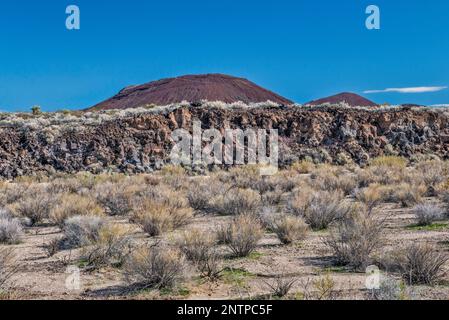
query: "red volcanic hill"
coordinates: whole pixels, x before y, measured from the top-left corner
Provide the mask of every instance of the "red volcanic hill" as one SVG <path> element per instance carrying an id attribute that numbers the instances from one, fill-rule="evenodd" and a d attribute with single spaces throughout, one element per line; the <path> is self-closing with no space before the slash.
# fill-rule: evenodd
<path id="1" fill-rule="evenodd" d="M 204 75 L 188 75 L 174 78 L 164 79 L 140 85 L 128 87 L 122 90 L 115 96 L 88 109 L 90 111 L 133 108 L 151 104 L 158 105 L 167 105 L 184 101 L 194 103 L 202 100 L 215 101 L 222 101 L 227 103 L 231 103 L 241 101 L 245 103 L 272 101 L 284 105 L 292 104 L 291 101 L 259 86 L 245 79 L 221 74 L 208 74 Z"/>
<path id="2" fill-rule="evenodd" d="M 305 104 L 308 105 L 322 105 L 327 103 L 332 104 L 336 104 L 344 102 L 351 106 L 356 107 L 354 106 L 375 107 L 379 105 L 361 96 L 353 93 L 349 93 L 345 92 L 347 93 L 342 93 L 332 96 L 317 100 Z"/>

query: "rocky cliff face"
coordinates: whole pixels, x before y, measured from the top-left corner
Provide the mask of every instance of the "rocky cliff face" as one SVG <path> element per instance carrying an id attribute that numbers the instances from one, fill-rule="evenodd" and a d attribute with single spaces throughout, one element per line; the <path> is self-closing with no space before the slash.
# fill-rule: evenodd
<path id="1" fill-rule="evenodd" d="M 385 154 L 395 154 L 410 157 L 421 154 L 449 158 L 449 117 L 448 112 L 414 108 L 406 108 L 372 111 L 361 109 L 345 109 L 335 107 L 317 108 L 284 107 L 234 110 L 226 109 L 209 109 L 194 107 L 184 107 L 160 113 L 146 113 L 111 119 L 95 124 L 85 125 L 81 123 L 67 125 L 62 129 L 54 125 L 46 128 L 14 125 L 0 127 L 0 176 L 8 178 L 45 172 L 51 173 L 56 171 L 73 173 L 80 171 L 102 172 L 107 170 L 134 173 L 151 171 L 168 161 L 173 142 L 171 138 L 172 131 L 179 128 L 191 130 L 193 120 L 201 121 L 203 128 L 215 128 L 221 130 L 225 128 L 249 128 L 278 129 L 280 140 L 280 160 L 283 165 L 308 156 L 320 161 L 344 162 L 350 159 L 360 164 L 368 162 L 370 158 Z"/>

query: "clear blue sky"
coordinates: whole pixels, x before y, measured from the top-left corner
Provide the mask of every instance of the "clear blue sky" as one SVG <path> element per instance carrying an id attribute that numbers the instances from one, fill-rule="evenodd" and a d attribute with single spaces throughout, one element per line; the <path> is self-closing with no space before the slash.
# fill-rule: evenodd
<path id="1" fill-rule="evenodd" d="M 368 1 L 346 0 L 336 1 L 332 0 L 220 0 L 179 0 L 163 1 L 141 0 L 70 0 L 3 0 L 0 6 L 0 110 L 25 110 L 36 103 L 46 110 L 85 108 L 113 95 L 124 86 L 178 75 L 217 72 L 245 77 L 295 101 L 302 102 L 344 91 L 362 92 L 390 88 L 434 86 L 449 86 L 449 0 L 376 0 Z M 436 92 L 407 94 L 391 92 L 364 95 L 377 102 L 401 103 L 412 102 L 427 104 L 449 104 L 449 88 Z M 65 27 L 65 7 L 70 4 L 77 4 L 81 10 L 81 31 L 68 31 Z M 365 9 L 370 4 L 377 4 L 381 10 L 381 31 L 370 31 L 365 28 Z"/>

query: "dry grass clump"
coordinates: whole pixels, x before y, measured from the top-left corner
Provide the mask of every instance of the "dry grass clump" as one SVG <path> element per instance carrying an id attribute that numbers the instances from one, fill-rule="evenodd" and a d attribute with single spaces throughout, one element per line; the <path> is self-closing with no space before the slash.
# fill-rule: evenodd
<path id="1" fill-rule="evenodd" d="M 262 200 L 262 207 L 273 206 L 279 205 L 282 201 L 283 200 L 284 192 L 282 189 L 277 189 L 265 193 L 261 196 Z"/>
<path id="2" fill-rule="evenodd" d="M 221 211 L 222 214 L 230 215 L 251 214 L 255 214 L 261 207 L 261 198 L 259 193 L 251 189 L 235 188 L 231 189 L 224 195 L 223 200 Z"/>
<path id="3" fill-rule="evenodd" d="M 137 201 L 137 195 L 141 190 L 141 186 L 139 185 L 124 183 L 115 183 L 107 182 L 102 184 L 97 185 L 95 189 L 95 195 L 99 203 L 103 205 L 109 215 L 114 216 L 123 216 L 128 214 L 134 209 L 134 205 Z"/>
<path id="4" fill-rule="evenodd" d="M 64 224 L 63 229 L 64 237 L 61 242 L 62 247 L 67 248 L 76 248 L 86 246 L 94 243 L 98 241 L 100 237 L 100 233 L 102 229 L 106 226 L 106 221 L 102 217 L 96 216 L 88 216 L 84 215 L 82 216 L 73 216 L 67 219 Z"/>
<path id="5" fill-rule="evenodd" d="M 68 218 L 76 216 L 100 216 L 104 215 L 104 211 L 100 205 L 92 198 L 88 196 L 83 196 L 75 194 L 63 194 L 58 198 L 57 202 L 51 210 L 49 216 L 50 220 L 61 227 L 64 226 L 64 223 Z"/>
<path id="6" fill-rule="evenodd" d="M 270 218 L 267 222 L 268 228 L 275 233 L 280 241 L 284 244 L 290 244 L 296 241 L 304 240 L 307 236 L 309 228 L 302 218 L 295 216 L 290 215 L 283 213 L 285 214 L 278 214 Z"/>
<path id="7" fill-rule="evenodd" d="M 386 187 L 379 184 L 374 184 L 362 189 L 358 189 L 354 191 L 354 195 L 356 200 L 366 205 L 369 214 L 371 214 L 372 210 L 377 206 L 383 202 L 389 199 L 389 195 L 390 189 Z"/>
<path id="8" fill-rule="evenodd" d="M 290 201 L 289 206 L 293 214 L 304 218 L 305 222 L 314 230 L 322 230 L 327 228 L 332 223 L 342 218 L 347 213 L 347 208 L 342 201 L 344 198 L 343 193 L 338 191 L 331 192 L 325 191 L 304 190 L 296 193 Z"/>
<path id="9" fill-rule="evenodd" d="M 56 178 L 52 180 L 48 187 L 51 194 L 76 193 L 77 193 L 82 190 L 84 186 L 83 185 L 80 180 L 74 177 L 68 178 L 64 178 L 60 177 L 62 178 Z"/>
<path id="10" fill-rule="evenodd" d="M 373 159 L 370 166 L 367 170 L 370 174 L 371 178 L 373 179 L 372 183 L 378 183 L 383 185 L 387 185 L 398 184 L 404 181 L 407 173 L 406 167 L 408 162 L 405 158 L 393 156 L 386 156 Z"/>
<path id="11" fill-rule="evenodd" d="M 335 227 L 331 231 L 328 237 L 324 239 L 324 243 L 331 249 L 338 264 L 350 267 L 356 270 L 362 271 L 370 264 L 371 260 L 370 256 L 381 244 L 380 240 L 383 223 L 375 220 L 372 218 L 358 206 L 354 206 L 352 212 L 343 219 L 336 223 Z"/>
<path id="12" fill-rule="evenodd" d="M 420 185 L 412 185 L 407 183 L 403 183 L 392 187 L 393 192 L 392 193 L 392 200 L 401 204 L 405 208 L 411 207 L 417 204 L 422 203 L 423 199 L 422 198 L 426 192 L 427 188 L 423 185 L 419 184 Z"/>
<path id="13" fill-rule="evenodd" d="M 234 167 L 229 170 L 228 174 L 219 176 L 222 182 L 228 183 L 237 187 L 237 188 L 248 189 L 256 189 L 257 182 L 261 179 L 260 172 L 260 167 L 256 165 L 246 165 L 242 166 Z"/>
<path id="14" fill-rule="evenodd" d="M 184 258 L 180 252 L 168 247 L 159 247 L 153 246 L 151 247 L 142 247 L 134 251 L 125 264 L 123 273 L 126 281 L 130 286 L 136 289 L 156 289 L 171 288 L 177 285 L 185 276 L 186 267 Z"/>
<path id="15" fill-rule="evenodd" d="M 96 269 L 105 266 L 114 266 L 116 267 L 121 266 L 132 251 L 132 242 L 129 228 L 123 225 L 110 223 L 105 225 L 100 229 L 97 240 L 93 242 L 90 246 L 84 248 L 82 255 L 82 261 L 84 261 L 87 269 Z"/>
<path id="16" fill-rule="evenodd" d="M 189 223 L 193 216 L 193 210 L 189 207 L 177 206 L 172 204 L 155 202 L 151 199 L 143 199 L 137 209 L 135 209 L 131 220 L 141 226 L 143 230 L 151 236 L 158 236 L 165 232 L 173 230 Z"/>
<path id="17" fill-rule="evenodd" d="M 38 224 L 43 222 L 43 220 L 48 218 L 54 203 L 54 201 L 52 197 L 47 191 L 40 188 L 31 188 L 27 191 L 26 195 L 11 206 L 12 209 L 19 215 L 24 218 L 28 220 L 29 225 L 34 226 Z"/>
<path id="18" fill-rule="evenodd" d="M 185 169 L 183 167 L 175 165 L 167 165 L 162 168 L 160 172 L 162 179 L 163 183 L 167 184 L 168 185 L 173 189 L 177 191 L 178 191 L 184 188 L 188 185 L 187 178 L 187 173 Z"/>
<path id="19" fill-rule="evenodd" d="M 29 194 L 28 190 L 34 187 L 34 185 L 30 183 L 16 183 L 4 182 L 0 182 L 0 206 L 6 206 L 12 204 L 18 201 Z"/>
<path id="20" fill-rule="evenodd" d="M 226 186 L 225 186 L 217 180 L 211 177 L 212 178 L 203 179 L 199 181 L 195 181 L 190 184 L 189 189 L 187 193 L 187 199 L 189 203 L 192 208 L 198 211 L 208 211 L 213 209 L 211 204 L 211 200 L 215 197 L 224 193 Z"/>
<path id="21" fill-rule="evenodd" d="M 436 196 L 436 190 L 439 184 L 443 183 L 447 176 L 447 169 L 443 161 L 436 160 L 431 160 L 427 161 L 424 161 L 417 164 L 415 168 L 419 177 L 427 188 L 427 196 Z"/>
<path id="22" fill-rule="evenodd" d="M 399 168 L 403 169 L 407 167 L 408 161 L 406 158 L 397 156 L 382 156 L 373 159 L 370 164 L 372 166 L 382 167 L 395 168 Z"/>
<path id="23" fill-rule="evenodd" d="M 316 167 L 316 165 L 310 160 L 301 160 L 303 161 L 296 162 L 291 165 L 290 169 L 295 171 L 300 174 L 308 174 L 312 172 Z"/>
<path id="24" fill-rule="evenodd" d="M 426 226 L 430 225 L 435 222 L 443 219 L 444 217 L 444 210 L 439 206 L 434 204 L 430 204 L 429 203 L 425 204 L 420 204 L 414 207 L 412 211 L 413 213 L 416 217 L 418 222 L 417 224 L 420 226 Z"/>
<path id="25" fill-rule="evenodd" d="M 9 248 L 0 248 L 0 294 L 6 293 L 9 289 L 11 284 L 9 283 L 13 276 L 17 273 L 18 269 L 18 265 L 15 261 L 15 255 L 13 250 Z"/>
<path id="26" fill-rule="evenodd" d="M 218 230 L 218 237 L 221 242 L 227 245 L 235 257 L 245 257 L 251 254 L 256 248 L 258 243 L 263 235 L 263 229 L 258 219 L 251 215 L 240 215 L 235 217 L 229 225 L 225 226 Z"/>
<path id="27" fill-rule="evenodd" d="M 10 245 L 19 243 L 23 234 L 22 226 L 19 219 L 15 218 L 7 211 L 3 209 L 0 209 L 0 244 L 5 244 Z"/>
<path id="28" fill-rule="evenodd" d="M 445 264 L 449 259 L 448 255 L 440 250 L 436 246 L 429 244 L 424 244 L 413 244 L 409 246 L 397 256 L 396 263 L 401 273 L 403 278 L 408 284 L 413 285 L 425 284 L 426 285 L 433 285 L 443 278 L 444 274 L 443 268 Z"/>
<path id="29" fill-rule="evenodd" d="M 353 190 L 358 186 L 356 178 L 353 174 L 348 173 L 342 168 L 332 166 L 324 165 L 321 166 L 312 173 L 311 178 L 310 185 L 315 189 L 326 191 L 342 191 L 346 195 L 351 194 Z"/>
<path id="30" fill-rule="evenodd" d="M 214 279 L 218 278 L 221 271 L 221 267 L 220 258 L 215 245 L 217 241 L 215 236 L 207 231 L 202 231 L 198 229 L 194 229 L 184 232 L 182 235 L 177 241 L 177 245 L 184 254 L 188 260 L 192 262 L 196 266 L 200 272 L 201 276 L 206 277 L 210 279 Z"/>

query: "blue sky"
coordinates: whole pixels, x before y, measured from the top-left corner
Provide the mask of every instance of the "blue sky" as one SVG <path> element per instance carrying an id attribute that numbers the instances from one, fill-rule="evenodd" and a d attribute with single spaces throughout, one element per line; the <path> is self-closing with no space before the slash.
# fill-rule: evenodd
<path id="1" fill-rule="evenodd" d="M 239 0 L 154 1 L 150 0 L 107 1 L 103 0 L 14 0 L 3 0 L 0 5 L 0 109 L 9 111 L 26 110 L 37 103 L 47 110 L 85 108 L 113 95 L 123 87 L 178 75 L 204 73 L 223 73 L 245 77 L 297 102 L 302 102 L 344 91 L 350 91 L 362 94 L 366 91 L 408 87 L 449 86 L 449 0 L 377 0 L 367 1 L 345 0 L 340 1 L 328 0 Z M 409 93 L 388 92 L 363 94 L 376 102 L 438 104 L 449 104 L 449 88 L 437 92 Z M 65 27 L 65 7 L 70 4 L 79 5 L 81 12 L 81 31 L 68 31 Z M 381 8 L 381 31 L 370 31 L 365 28 L 365 9 L 372 3 Z"/>

